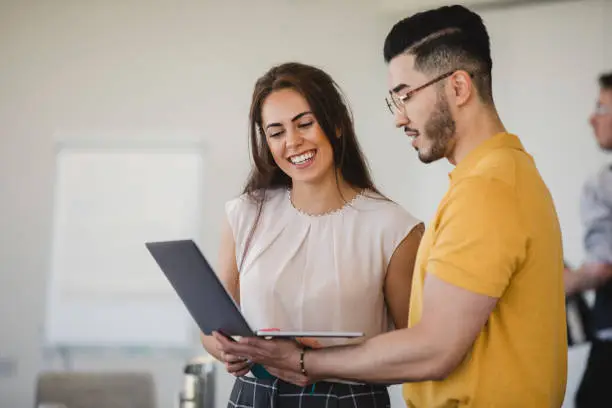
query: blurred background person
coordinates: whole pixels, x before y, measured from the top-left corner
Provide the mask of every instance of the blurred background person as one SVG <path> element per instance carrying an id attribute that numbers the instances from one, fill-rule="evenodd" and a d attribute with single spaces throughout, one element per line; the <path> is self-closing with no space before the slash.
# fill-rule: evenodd
<path id="1" fill-rule="evenodd" d="M 596 175 L 585 183 L 581 200 L 582 219 L 585 231 L 584 244 L 586 259 L 580 267 L 574 270 L 569 268 L 565 270 L 566 292 L 569 296 L 589 290 L 595 290 L 595 300 L 590 321 L 593 334 L 590 352 L 582 379 L 575 400 L 576 408 L 605 407 L 612 406 L 612 389 L 610 385 L 610 375 L 612 371 L 612 164 L 605 164 Z M 600 90 L 595 110 L 589 119 L 595 138 L 600 148 L 606 151 L 612 150 L 612 71 L 599 77 Z"/>

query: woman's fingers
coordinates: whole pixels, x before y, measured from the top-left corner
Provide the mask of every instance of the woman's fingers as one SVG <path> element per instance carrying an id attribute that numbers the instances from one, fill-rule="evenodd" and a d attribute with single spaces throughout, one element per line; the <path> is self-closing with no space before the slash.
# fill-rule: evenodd
<path id="1" fill-rule="evenodd" d="M 223 356 L 223 360 L 227 363 L 232 363 L 230 364 L 241 362 L 243 362 L 248 361 L 245 358 L 236 356 L 229 354 L 224 353 Z"/>
<path id="2" fill-rule="evenodd" d="M 229 373 L 238 377 L 246 374 L 250 370 L 252 363 L 244 358 L 228 354 L 224 354 L 224 358 L 226 365 L 226 369 Z"/>
<path id="3" fill-rule="evenodd" d="M 244 368 L 241 370 L 233 372 L 231 372 L 229 373 L 233 375 L 236 377 L 241 377 L 246 375 L 250 370 L 250 366 L 245 368 Z"/>
<path id="4" fill-rule="evenodd" d="M 242 362 L 230 363 L 226 363 L 226 368 L 230 371 L 234 372 L 251 366 L 251 363 L 246 361 L 240 361 Z"/>

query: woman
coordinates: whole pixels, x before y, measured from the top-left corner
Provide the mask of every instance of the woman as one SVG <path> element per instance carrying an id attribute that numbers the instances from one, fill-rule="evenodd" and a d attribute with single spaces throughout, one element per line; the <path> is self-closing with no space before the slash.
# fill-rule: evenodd
<path id="1" fill-rule="evenodd" d="M 398 205 L 382 196 L 375 187 L 358 143 L 349 110 L 332 78 L 320 69 L 297 63 L 288 63 L 273 68 L 256 82 L 250 113 L 250 140 L 254 165 L 243 194 L 226 204 L 227 217 L 222 237 L 219 274 L 228 290 L 239 304 L 250 325 L 257 329 L 359 331 L 370 337 L 390 329 L 406 327 L 413 265 L 423 229 L 422 224 Z M 230 399 L 229 407 L 325 407 L 328 399 L 347 402 L 352 407 L 388 407 L 390 403 L 386 386 L 349 383 L 332 380 L 318 383 L 304 389 L 274 378 L 265 378 L 265 372 L 236 356 L 224 355 L 217 350 L 217 341 L 212 337 L 202 336 L 203 346 L 214 356 L 225 363 L 228 371 L 237 377 Z M 317 339 L 319 347 L 336 344 L 340 341 Z"/>

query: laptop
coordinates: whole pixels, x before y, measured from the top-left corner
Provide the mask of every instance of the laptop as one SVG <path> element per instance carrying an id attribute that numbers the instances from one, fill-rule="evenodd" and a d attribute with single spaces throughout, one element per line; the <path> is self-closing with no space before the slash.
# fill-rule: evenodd
<path id="1" fill-rule="evenodd" d="M 363 332 L 309 331 L 292 331 L 257 329 L 252 328 L 246 320 L 239 308 L 193 240 L 176 240 L 172 241 L 148 242 L 144 244 L 186 307 L 191 316 L 204 334 L 209 335 L 216 331 L 227 336 L 253 337 L 257 336 L 268 338 L 280 337 L 285 338 L 310 337 L 331 338 L 355 338 L 364 336 Z"/>

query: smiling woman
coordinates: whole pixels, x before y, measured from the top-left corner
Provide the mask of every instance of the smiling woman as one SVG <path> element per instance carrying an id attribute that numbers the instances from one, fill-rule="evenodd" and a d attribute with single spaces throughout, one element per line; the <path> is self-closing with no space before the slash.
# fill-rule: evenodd
<path id="1" fill-rule="evenodd" d="M 274 328 L 292 331 L 343 331 L 364 332 L 367 338 L 395 328 L 406 328 L 413 266 L 423 227 L 421 223 L 396 203 L 384 197 L 374 185 L 357 139 L 348 107 L 332 78 L 320 69 L 299 63 L 288 63 L 273 68 L 258 80 L 255 86 L 250 115 L 251 128 L 250 141 L 254 165 L 242 195 L 229 201 L 226 206 L 227 217 L 221 244 L 219 275 L 240 306 L 250 325 L 257 330 Z M 225 363 L 228 371 L 237 377 L 228 406 L 254 407 L 285 406 L 317 407 L 326 405 L 328 399 L 350 402 L 351 407 L 389 407 L 389 398 L 386 387 L 380 385 L 349 383 L 331 379 L 317 384 L 312 388 L 301 388 L 278 379 L 261 367 L 234 355 L 219 352 L 219 341 L 212 337 L 202 336 L 203 345 L 212 354 Z M 323 347 L 348 342 L 342 339 L 316 339 L 317 345 Z"/>

